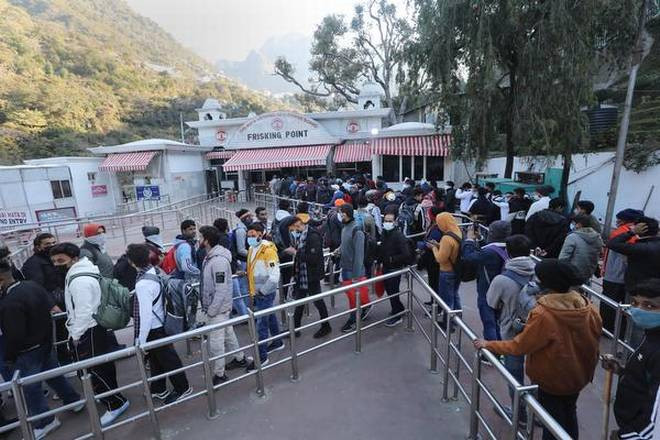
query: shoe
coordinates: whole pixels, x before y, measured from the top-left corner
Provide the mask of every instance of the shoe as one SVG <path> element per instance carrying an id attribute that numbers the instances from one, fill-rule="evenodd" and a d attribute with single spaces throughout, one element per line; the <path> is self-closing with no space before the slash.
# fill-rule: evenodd
<path id="1" fill-rule="evenodd" d="M 284 343 L 280 341 L 278 345 L 277 342 L 274 342 L 268 345 L 267 349 L 267 353 L 271 353 L 282 350 L 285 348 L 285 344 Z"/>
<path id="2" fill-rule="evenodd" d="M 372 306 L 368 305 L 370 306 L 366 306 L 363 310 L 362 308 L 361 317 L 362 320 L 367 320 L 368 317 L 372 310 Z"/>
<path id="3" fill-rule="evenodd" d="M 348 333 L 356 329 L 355 322 L 354 323 L 352 319 L 349 319 L 342 328 L 341 331 L 344 333 Z"/>
<path id="4" fill-rule="evenodd" d="M 53 421 L 48 424 L 42 428 L 34 429 L 34 434 L 35 440 L 40 440 L 47 436 L 47 435 L 61 426 L 61 423 L 58 418 L 54 418 Z"/>
<path id="5" fill-rule="evenodd" d="M 118 418 L 128 409 L 130 405 L 130 401 L 127 400 L 123 405 L 118 408 L 114 410 L 110 410 L 106 411 L 102 417 L 100 418 L 100 422 L 102 427 L 106 427 L 112 423 Z"/>
<path id="6" fill-rule="evenodd" d="M 169 396 L 170 392 L 169 390 L 166 390 L 160 393 L 151 393 L 152 399 L 156 399 L 162 401 L 163 401 Z"/>
<path id="7" fill-rule="evenodd" d="M 192 394 L 193 390 L 192 386 L 188 386 L 190 387 L 185 391 L 183 393 L 179 393 L 175 391 L 170 392 L 170 393 L 164 401 L 165 406 L 180 400 Z"/>
<path id="8" fill-rule="evenodd" d="M 85 402 L 82 402 L 72 408 L 71 411 L 75 412 L 73 413 L 78 413 L 82 411 L 85 407 L 86 406 Z"/>
<path id="9" fill-rule="evenodd" d="M 256 365 L 253 359 L 248 365 L 246 368 L 246 372 L 256 370 Z M 267 359 L 261 362 L 261 366 L 263 367 L 267 365 L 268 365 L 269 361 L 268 357 Z"/>
<path id="10" fill-rule="evenodd" d="M 385 322 L 385 326 L 388 327 L 394 327 L 402 323 L 402 318 L 401 316 L 391 317 L 388 321 Z"/>
<path id="11" fill-rule="evenodd" d="M 226 363 L 225 369 L 228 370 L 232 370 L 240 368 L 244 368 L 247 367 L 248 363 L 249 363 L 248 358 L 244 357 L 242 360 L 238 360 L 235 358 L 227 364 Z"/>
<path id="12" fill-rule="evenodd" d="M 313 336 L 314 339 L 319 339 L 324 337 L 331 333 L 332 329 L 330 325 L 322 325 L 321 327 Z"/>
<path id="13" fill-rule="evenodd" d="M 300 338 L 302 335 L 303 334 L 299 331 L 295 331 L 295 336 L 296 338 Z"/>
<path id="14" fill-rule="evenodd" d="M 212 381 L 213 381 L 213 385 L 216 386 L 225 382 L 229 380 L 228 376 L 225 374 L 221 375 L 223 376 L 214 375 Z"/>

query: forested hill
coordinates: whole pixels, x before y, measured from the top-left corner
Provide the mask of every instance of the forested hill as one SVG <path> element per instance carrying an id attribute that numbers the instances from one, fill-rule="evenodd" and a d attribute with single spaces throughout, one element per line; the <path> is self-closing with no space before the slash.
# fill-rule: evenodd
<path id="1" fill-rule="evenodd" d="M 70 154 L 84 154 L 84 147 L 102 144 L 108 145 L 148 137 L 179 138 L 179 111 L 188 120 L 197 117 L 194 108 L 199 107 L 205 98 L 214 97 L 228 104 L 228 113 L 245 115 L 250 111 L 260 112 L 281 107 L 280 103 L 215 73 L 212 66 L 179 44 L 155 23 L 133 12 L 123 0 L 0 0 L 0 163 L 18 163 L 21 159 Z M 218 44 L 222 44 L 222 37 L 218 34 Z"/>

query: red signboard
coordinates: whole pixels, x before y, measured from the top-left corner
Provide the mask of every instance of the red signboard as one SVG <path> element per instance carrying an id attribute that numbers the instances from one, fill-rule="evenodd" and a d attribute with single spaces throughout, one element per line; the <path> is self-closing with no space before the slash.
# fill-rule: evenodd
<path id="1" fill-rule="evenodd" d="M 92 193 L 92 197 L 102 197 L 107 195 L 108 194 L 107 185 L 92 185 L 91 188 Z"/>

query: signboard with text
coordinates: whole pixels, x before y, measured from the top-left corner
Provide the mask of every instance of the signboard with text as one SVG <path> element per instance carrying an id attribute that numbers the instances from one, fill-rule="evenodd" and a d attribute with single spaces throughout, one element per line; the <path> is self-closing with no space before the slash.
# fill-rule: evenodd
<path id="1" fill-rule="evenodd" d="M 65 208 L 61 208 L 42 210 L 36 211 L 37 220 L 40 222 L 62 222 L 74 219 L 76 218 L 76 211 L 74 207 L 67 207 Z"/>
<path id="2" fill-rule="evenodd" d="M 136 186 L 136 192 L 137 200 L 160 200 L 160 193 L 159 186 L 155 185 L 148 186 Z"/>
<path id="3" fill-rule="evenodd" d="M 107 185 L 92 185 L 91 187 L 92 197 L 100 197 L 107 196 L 108 192 Z"/>
<path id="4" fill-rule="evenodd" d="M 26 211 L 15 211 L 7 210 L 9 211 L 2 210 L 0 213 L 0 226 L 4 226 L 19 225 L 28 223 L 28 216 Z"/>

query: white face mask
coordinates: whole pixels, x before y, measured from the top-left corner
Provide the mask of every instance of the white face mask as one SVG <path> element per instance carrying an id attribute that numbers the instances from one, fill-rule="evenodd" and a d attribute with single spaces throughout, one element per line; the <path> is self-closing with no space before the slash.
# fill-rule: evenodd
<path id="1" fill-rule="evenodd" d="M 98 246 L 100 248 L 104 248 L 105 244 L 105 235 L 106 234 L 102 233 L 94 236 L 88 237 L 86 240 L 91 243 Z"/>
<path id="2" fill-rule="evenodd" d="M 340 223 L 343 223 L 343 217 L 341 213 L 337 213 L 337 218 Z"/>
<path id="3" fill-rule="evenodd" d="M 383 229 L 387 231 L 390 231 L 394 229 L 395 228 L 395 224 L 392 222 L 384 222 L 383 225 Z"/>

